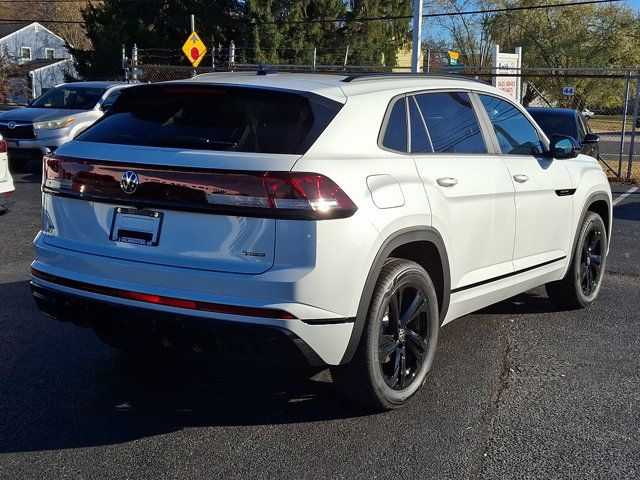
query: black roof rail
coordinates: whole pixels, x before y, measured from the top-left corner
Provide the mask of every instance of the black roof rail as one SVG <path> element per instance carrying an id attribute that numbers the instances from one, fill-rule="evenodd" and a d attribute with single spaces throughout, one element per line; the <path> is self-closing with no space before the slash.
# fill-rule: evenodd
<path id="1" fill-rule="evenodd" d="M 486 81 L 474 78 L 467 77 L 459 74 L 423 73 L 390 72 L 389 73 L 381 72 L 372 72 L 370 73 L 360 73 L 352 74 L 344 78 L 342 81 L 349 83 L 360 80 L 386 79 L 391 78 L 428 78 L 439 79 L 437 78 L 463 80 L 480 83 L 488 83 Z"/>

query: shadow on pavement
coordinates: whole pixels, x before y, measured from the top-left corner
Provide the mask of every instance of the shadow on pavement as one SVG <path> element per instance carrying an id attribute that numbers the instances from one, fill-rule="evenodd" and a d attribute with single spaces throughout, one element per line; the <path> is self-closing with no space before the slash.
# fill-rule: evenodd
<path id="1" fill-rule="evenodd" d="M 135 360 L 100 343 L 89 330 L 51 320 L 39 314 L 30 296 L 28 281 L 0 285 L 4 297 L 14 305 L 19 315 L 0 313 L 0 453 L 51 450 L 115 444 L 177 431 L 191 427 L 243 426 L 319 422 L 369 416 L 375 413 L 354 405 L 339 395 L 326 370 L 262 365 L 183 352 L 145 360 Z M 420 397 L 402 411 L 383 414 L 379 422 L 394 424 L 413 415 L 434 421 L 427 420 L 424 428 L 443 429 L 453 435 L 465 430 L 469 420 L 481 414 L 492 395 L 487 390 L 499 376 L 498 319 L 490 315 L 548 312 L 553 306 L 547 298 L 534 293 L 526 293 L 448 325 L 441 332 L 436 362 Z"/>
<path id="2" fill-rule="evenodd" d="M 640 220 L 640 201 L 636 201 L 632 202 L 622 202 L 614 207 L 613 212 L 614 219 L 627 220 L 633 220 L 637 221 Z"/>
<path id="3" fill-rule="evenodd" d="M 17 174 L 32 173 L 40 177 L 42 170 L 42 158 L 24 159 L 17 159 L 9 157 L 9 164 L 10 170 L 12 174 Z"/>
<path id="4" fill-rule="evenodd" d="M 554 304 L 546 295 L 543 288 L 539 288 L 535 290 L 526 292 L 496 304 L 492 305 L 474 313 L 474 315 L 513 315 L 546 313 L 563 311 Z"/>
<path id="5" fill-rule="evenodd" d="M 6 315 L 0 316 L 0 452 L 36 451 L 118 443 L 179 430 L 187 427 L 265 425 L 277 423 L 312 422 L 370 415 L 371 411 L 351 405 L 340 397 L 330 380 L 328 373 L 317 368 L 267 365 L 187 352 L 168 352 L 164 355 L 144 360 L 129 357 L 100 343 L 89 330 L 57 322 L 39 314 L 30 296 L 28 281 L 0 285 L 4 298 L 14 298 L 28 314 L 18 322 Z M 9 323 L 19 326 L 12 330 Z"/>

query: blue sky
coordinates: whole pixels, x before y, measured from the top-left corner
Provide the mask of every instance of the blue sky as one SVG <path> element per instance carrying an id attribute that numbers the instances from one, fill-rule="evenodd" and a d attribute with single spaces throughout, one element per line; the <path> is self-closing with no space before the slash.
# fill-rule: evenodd
<path id="1" fill-rule="evenodd" d="M 444 39 L 446 40 L 448 36 L 446 31 L 437 23 L 439 19 L 425 18 L 423 21 L 423 29 L 422 36 L 423 40 L 427 38 L 437 40 Z M 640 11 L 640 0 L 623 0 L 619 3 L 632 6 L 635 11 Z M 423 11 L 426 13 L 428 9 L 429 0 L 424 0 L 425 8 Z M 580 0 L 558 0 L 551 3 L 562 3 L 566 1 L 582 1 Z M 437 9 L 440 11 L 445 11 L 442 9 Z"/>

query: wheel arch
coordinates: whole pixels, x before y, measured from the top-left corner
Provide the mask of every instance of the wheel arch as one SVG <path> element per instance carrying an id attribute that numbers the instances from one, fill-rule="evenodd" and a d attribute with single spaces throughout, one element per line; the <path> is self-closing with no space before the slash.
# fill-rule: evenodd
<path id="1" fill-rule="evenodd" d="M 420 228 L 409 228 L 398 231 L 385 240 L 378 252 L 367 276 L 360 300 L 349 343 L 340 363 L 344 364 L 349 362 L 353 357 L 360 342 L 374 288 L 384 264 L 388 258 L 393 257 L 401 258 L 413 261 L 421 265 L 432 277 L 438 299 L 440 323 L 445 319 L 448 310 L 450 295 L 450 273 L 448 257 L 444 242 L 438 231 L 430 227 L 422 227 Z"/>
<path id="2" fill-rule="evenodd" d="M 573 244 L 570 258 L 573 259 L 575 252 L 577 239 L 585 217 L 588 212 L 594 212 L 601 216 L 605 224 L 605 227 L 607 231 L 607 252 L 609 247 L 612 228 L 612 222 L 613 218 L 611 200 L 609 195 L 604 192 L 597 192 L 589 195 L 583 205 L 575 230 L 573 240 Z"/>

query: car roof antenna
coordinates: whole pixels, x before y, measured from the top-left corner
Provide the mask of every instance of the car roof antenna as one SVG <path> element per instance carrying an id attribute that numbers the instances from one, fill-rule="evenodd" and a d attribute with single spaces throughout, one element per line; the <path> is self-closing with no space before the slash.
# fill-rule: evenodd
<path id="1" fill-rule="evenodd" d="M 256 75 L 264 75 L 262 76 L 269 75 L 274 75 L 278 73 L 274 68 L 267 65 L 260 64 L 257 72 Z"/>

